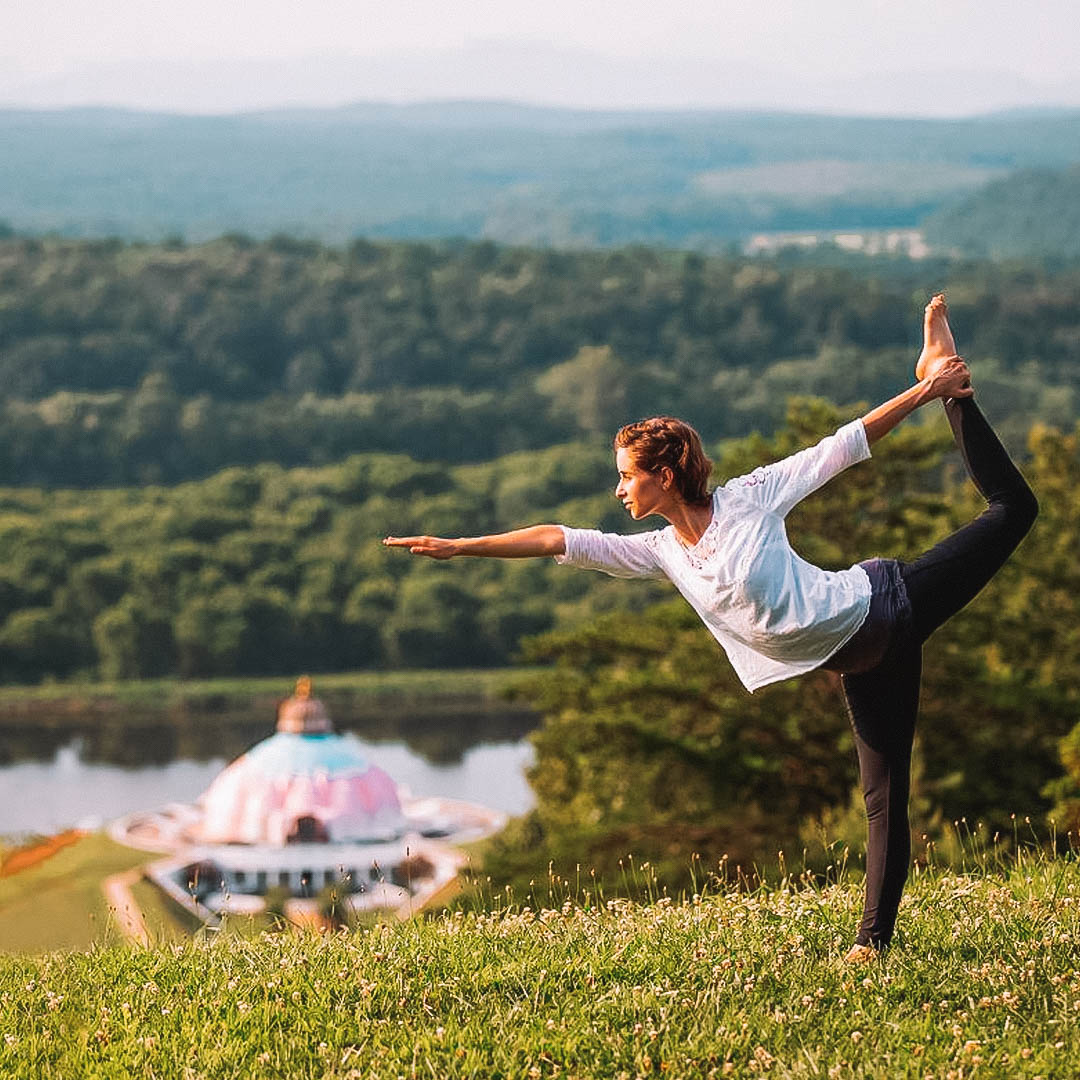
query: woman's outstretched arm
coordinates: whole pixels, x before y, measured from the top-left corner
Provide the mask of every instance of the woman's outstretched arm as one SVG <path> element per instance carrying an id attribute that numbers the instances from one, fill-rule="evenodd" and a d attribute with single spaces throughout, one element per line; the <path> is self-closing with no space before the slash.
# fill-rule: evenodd
<path id="1" fill-rule="evenodd" d="M 565 540 L 562 528 L 557 525 L 544 524 L 503 533 L 479 537 L 451 539 L 427 536 L 388 537 L 383 540 L 384 546 L 408 548 L 411 553 L 443 560 L 458 556 L 517 558 L 565 555 Z"/>
<path id="2" fill-rule="evenodd" d="M 926 403 L 939 398 L 960 398 L 973 396 L 973 391 L 970 380 L 970 372 L 965 362 L 958 357 L 946 361 L 912 387 L 867 413 L 862 419 L 868 443 L 872 444 L 883 437 L 907 416 Z"/>

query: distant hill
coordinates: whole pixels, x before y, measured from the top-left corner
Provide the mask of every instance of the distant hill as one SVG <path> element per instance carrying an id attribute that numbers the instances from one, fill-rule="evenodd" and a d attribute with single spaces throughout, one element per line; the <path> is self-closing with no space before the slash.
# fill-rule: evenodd
<path id="1" fill-rule="evenodd" d="M 1080 142 L 1080 112 L 1066 111 L 953 120 L 860 118 L 756 112 L 605 112 L 461 102 L 405 106 L 358 104 L 336 109 L 294 109 L 224 116 L 191 116 L 104 109 L 0 111 L 0 219 L 17 231 L 156 240 L 175 234 L 195 242 L 235 230 L 260 238 L 284 231 L 340 244 L 358 235 L 409 239 L 453 236 L 566 247 L 648 244 L 717 250 L 755 231 L 913 227 L 926 215 L 1014 169 L 1068 167 Z"/>
<path id="2" fill-rule="evenodd" d="M 1023 170 L 987 185 L 962 201 L 931 216 L 924 225 L 928 239 L 937 246 L 955 250 L 969 256 L 1012 257 L 1031 257 L 1058 256 L 1080 259 L 1080 165 L 1058 171 L 1039 169 Z"/>

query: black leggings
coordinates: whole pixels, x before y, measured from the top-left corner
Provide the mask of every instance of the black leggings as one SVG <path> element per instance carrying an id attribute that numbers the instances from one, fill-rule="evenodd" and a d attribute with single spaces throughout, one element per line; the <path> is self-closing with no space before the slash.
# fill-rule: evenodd
<path id="1" fill-rule="evenodd" d="M 912 562 L 899 565 L 911 607 L 911 624 L 876 667 L 862 673 L 842 675 L 842 684 L 854 732 L 868 821 L 865 907 L 856 942 L 883 947 L 889 944 L 910 862 L 911 848 L 908 808 L 911 756 L 920 688 L 922 646 L 931 633 L 974 598 L 1007 559 L 1034 522 L 1038 509 L 1035 497 L 972 398 L 946 400 L 945 410 L 969 475 L 989 506 L 981 515 Z"/>

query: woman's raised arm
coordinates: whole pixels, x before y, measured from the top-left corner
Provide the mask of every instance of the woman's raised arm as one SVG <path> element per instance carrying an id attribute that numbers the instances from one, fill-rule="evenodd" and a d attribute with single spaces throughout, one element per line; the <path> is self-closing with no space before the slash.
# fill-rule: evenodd
<path id="1" fill-rule="evenodd" d="M 523 558 L 561 555 L 565 553 L 565 540 L 562 528 L 557 525 L 543 524 L 503 533 L 478 537 L 452 539 L 427 536 L 399 537 L 386 537 L 383 541 L 384 546 L 408 548 L 411 553 L 444 560 L 459 556 L 507 558 Z"/>

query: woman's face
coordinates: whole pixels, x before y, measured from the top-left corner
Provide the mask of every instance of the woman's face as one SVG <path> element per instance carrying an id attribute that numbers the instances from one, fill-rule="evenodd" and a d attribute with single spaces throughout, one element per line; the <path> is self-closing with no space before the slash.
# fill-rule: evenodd
<path id="1" fill-rule="evenodd" d="M 628 448 L 621 447 L 616 450 L 616 462 L 619 478 L 615 493 L 634 520 L 642 519 L 670 504 L 671 497 L 670 490 L 671 479 L 666 475 L 670 470 L 664 469 L 657 473 L 646 471 L 636 462 Z"/>

